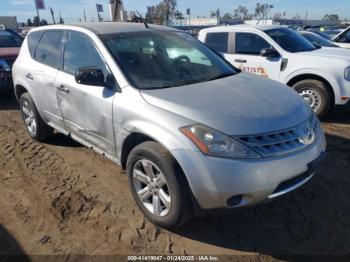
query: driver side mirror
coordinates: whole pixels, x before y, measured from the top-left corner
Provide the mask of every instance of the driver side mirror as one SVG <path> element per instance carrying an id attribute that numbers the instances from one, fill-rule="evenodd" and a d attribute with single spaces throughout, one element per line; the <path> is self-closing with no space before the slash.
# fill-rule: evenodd
<path id="1" fill-rule="evenodd" d="M 277 51 L 277 50 L 271 47 L 272 48 L 265 48 L 261 50 L 260 54 L 262 57 L 271 58 L 275 58 L 280 57 L 280 55 Z"/>
<path id="2" fill-rule="evenodd" d="M 75 78 L 76 82 L 83 85 L 98 86 L 105 86 L 105 78 L 102 70 L 96 67 L 82 67 L 77 70 L 75 74 Z"/>

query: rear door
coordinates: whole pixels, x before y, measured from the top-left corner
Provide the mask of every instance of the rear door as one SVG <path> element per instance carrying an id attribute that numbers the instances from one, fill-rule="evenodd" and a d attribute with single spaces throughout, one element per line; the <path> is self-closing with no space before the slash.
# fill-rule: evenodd
<path id="1" fill-rule="evenodd" d="M 65 128 L 71 133 L 79 138 L 87 142 L 98 150 L 111 156 L 115 155 L 115 147 L 112 112 L 115 85 L 115 81 L 99 51 L 92 40 L 88 35 L 79 32 L 71 31 L 67 31 L 66 42 L 63 52 L 63 63 L 62 68 L 57 75 L 57 91 L 59 103 L 63 115 Z M 112 83 L 109 88 L 98 86 L 90 86 L 77 83 L 75 79 L 75 74 L 78 69 L 84 67 L 96 67 L 100 69 L 104 72 L 106 82 Z"/>
<path id="2" fill-rule="evenodd" d="M 56 125 L 63 126 L 63 121 L 62 116 L 58 106 L 56 91 L 56 78 L 58 71 L 60 57 L 63 40 L 64 31 L 56 30 L 51 31 L 38 32 L 33 32 L 33 41 L 28 41 L 31 54 L 34 59 L 25 69 L 25 75 L 29 85 L 31 86 L 33 98 L 42 116 L 46 122 Z M 35 47 L 30 45 L 36 45 Z"/>
<path id="3" fill-rule="evenodd" d="M 233 39 L 234 45 L 234 52 L 226 55 L 225 58 L 236 67 L 246 72 L 273 79 L 278 81 L 280 77 L 281 65 L 282 58 L 269 58 L 260 56 L 261 50 L 265 48 L 270 48 L 272 45 L 266 40 L 261 36 L 257 34 L 248 32 L 236 32 Z"/>
<path id="4" fill-rule="evenodd" d="M 226 32 L 208 32 L 206 35 L 205 44 L 215 51 L 225 56 L 229 53 L 230 53 L 232 49 L 230 46 L 231 40 L 230 42 L 230 37 L 232 33 Z"/>

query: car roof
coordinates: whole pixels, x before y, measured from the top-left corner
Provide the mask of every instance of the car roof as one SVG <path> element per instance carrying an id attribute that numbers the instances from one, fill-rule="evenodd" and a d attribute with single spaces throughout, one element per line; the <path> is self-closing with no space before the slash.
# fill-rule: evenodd
<path id="1" fill-rule="evenodd" d="M 213 27 L 205 29 L 202 30 L 205 31 L 212 31 L 231 30 L 242 30 L 255 29 L 264 31 L 265 30 L 275 29 L 282 28 L 287 28 L 287 26 L 279 25 L 264 25 L 260 24 L 256 25 L 246 24 L 238 24 L 240 25 L 235 25 L 221 26 Z"/>
<path id="2" fill-rule="evenodd" d="M 176 29 L 168 27 L 150 24 L 148 26 L 149 28 L 146 27 L 145 24 L 141 23 L 116 22 L 90 22 L 88 23 L 65 24 L 63 25 L 52 25 L 40 27 L 32 31 L 42 30 L 59 29 L 67 29 L 67 30 L 75 28 L 83 28 L 92 31 L 96 34 L 111 34 L 118 33 L 135 32 L 152 30 L 165 31 L 179 31 Z"/>

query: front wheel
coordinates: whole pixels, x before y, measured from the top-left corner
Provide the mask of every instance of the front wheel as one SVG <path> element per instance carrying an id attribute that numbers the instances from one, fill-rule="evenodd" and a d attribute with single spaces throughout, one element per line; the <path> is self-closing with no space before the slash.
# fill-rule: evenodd
<path id="1" fill-rule="evenodd" d="M 189 189 L 181 169 L 178 164 L 168 151 L 156 142 L 149 141 L 139 145 L 132 150 L 128 158 L 126 171 L 128 175 L 129 183 L 134 199 L 146 218 L 155 224 L 165 228 L 174 228 L 179 226 L 188 221 L 192 215 L 192 201 Z"/>
<path id="2" fill-rule="evenodd" d="M 304 99 L 306 102 L 313 110 L 319 117 L 324 117 L 329 113 L 332 108 L 332 101 L 330 92 L 327 87 L 323 82 L 316 80 L 303 80 L 296 83 L 293 87 Z"/>

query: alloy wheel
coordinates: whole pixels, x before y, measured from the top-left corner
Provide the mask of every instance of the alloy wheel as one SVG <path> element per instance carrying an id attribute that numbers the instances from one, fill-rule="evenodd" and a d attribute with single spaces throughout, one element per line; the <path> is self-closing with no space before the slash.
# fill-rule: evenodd
<path id="1" fill-rule="evenodd" d="M 134 165 L 133 172 L 133 182 L 134 188 L 138 198 L 147 210 L 151 213 L 156 216 L 162 217 L 167 215 L 170 211 L 171 205 L 171 198 L 169 189 L 168 184 L 164 175 L 158 167 L 152 162 L 146 159 L 141 159 Z"/>
<path id="2" fill-rule="evenodd" d="M 24 121 L 27 128 L 31 134 L 35 135 L 37 131 L 37 122 L 35 117 L 34 112 L 27 101 L 24 101 L 22 105 L 22 110 L 24 118 Z"/>

